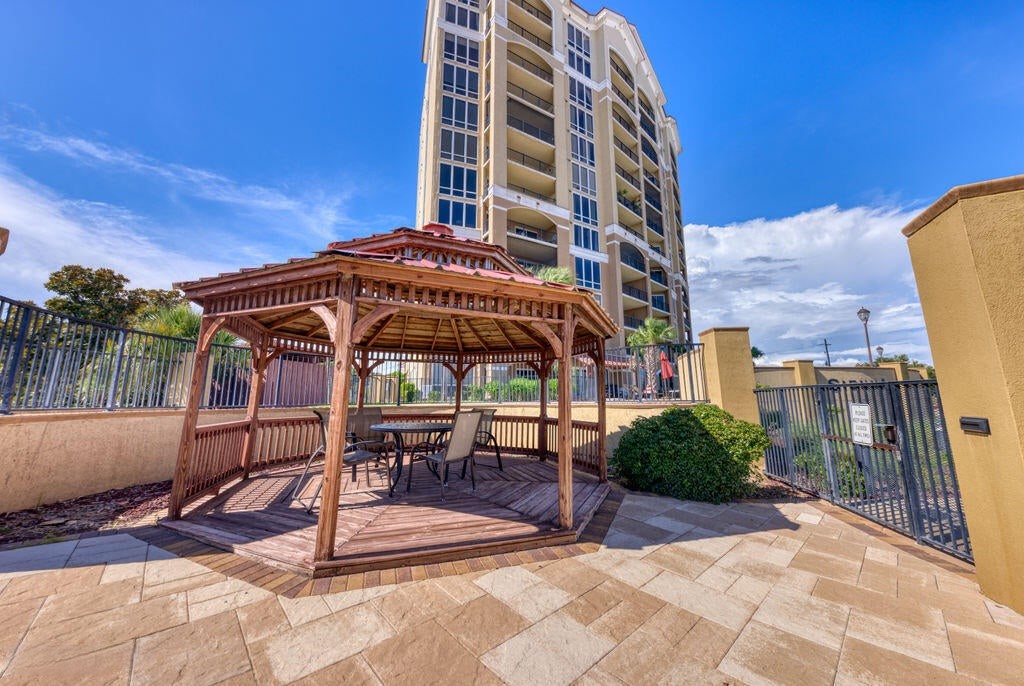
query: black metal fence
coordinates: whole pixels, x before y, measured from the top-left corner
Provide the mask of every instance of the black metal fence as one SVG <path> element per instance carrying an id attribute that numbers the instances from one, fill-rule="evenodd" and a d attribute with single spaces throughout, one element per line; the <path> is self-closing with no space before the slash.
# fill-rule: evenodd
<path id="1" fill-rule="evenodd" d="M 774 477 L 926 543 L 968 560 L 973 559 L 937 383 L 933 381 L 845 383 L 755 390 L 762 425 L 768 430 L 773 445 L 766 451 L 766 472 Z"/>
<path id="2" fill-rule="evenodd" d="M 34 410 L 153 408 L 176 408 L 185 405 L 196 345 L 194 340 L 173 338 L 76 319 L 0 296 L 0 413 Z M 594 362 L 585 355 L 574 358 L 572 378 L 574 400 L 594 402 L 602 391 L 609 401 L 634 402 L 666 400 L 698 402 L 707 401 L 702 345 L 661 345 L 606 349 L 606 379 L 598 381 Z M 366 403 L 395 405 L 455 402 L 455 379 L 449 370 L 439 364 L 388 362 L 379 366 L 367 382 Z M 325 356 L 289 352 L 275 359 L 269 367 L 261 401 L 263 407 L 291 407 L 329 404 L 333 362 Z M 539 402 L 540 381 L 535 370 L 525 364 L 487 364 L 473 369 L 463 383 L 463 402 Z M 212 346 L 201 406 L 208 408 L 234 408 L 246 406 L 249 396 L 250 350 L 245 346 Z M 557 399 L 557 382 L 553 375 L 548 381 L 550 403 Z M 357 382 L 354 378 L 351 398 L 355 399 Z"/>

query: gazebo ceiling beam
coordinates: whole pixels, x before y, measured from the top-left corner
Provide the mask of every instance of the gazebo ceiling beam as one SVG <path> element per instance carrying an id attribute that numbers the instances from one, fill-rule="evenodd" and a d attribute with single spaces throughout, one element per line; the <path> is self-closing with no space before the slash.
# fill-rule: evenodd
<path id="1" fill-rule="evenodd" d="M 320 318 L 321 322 L 304 335 L 310 336 L 313 333 L 321 328 L 326 328 L 333 344 L 337 341 L 334 340 L 335 335 L 334 333 L 337 327 L 337 320 L 335 312 L 331 310 L 325 305 L 318 305 L 309 309 Z"/>
<path id="2" fill-rule="evenodd" d="M 352 332 L 352 342 L 358 344 L 374 325 L 380 321 L 400 312 L 400 306 L 392 304 L 393 305 L 379 305 L 371 311 L 357 320 Z"/>
<path id="3" fill-rule="evenodd" d="M 430 348 L 430 350 L 432 353 L 435 349 L 438 337 L 443 324 L 444 320 L 439 318 L 437 322 Z"/>
<path id="4" fill-rule="evenodd" d="M 408 324 L 409 316 L 405 315 L 403 319 L 403 323 L 401 341 L 399 347 L 403 349 L 405 348 L 406 335 L 408 331 Z"/>
<path id="5" fill-rule="evenodd" d="M 467 318 L 464 320 L 467 327 L 483 348 L 485 352 L 492 352 L 492 348 L 487 343 L 484 337 L 479 332 L 473 324 L 471 319 Z"/>
<path id="6" fill-rule="evenodd" d="M 506 333 L 498 321 L 494 320 L 489 320 L 499 333 L 506 342 L 510 348 L 514 349 L 517 347 L 512 341 Z"/>
<path id="7" fill-rule="evenodd" d="M 539 335 L 528 326 L 518 321 L 511 321 L 510 323 L 518 330 L 542 348 L 547 348 L 549 344 L 548 340 Z"/>
<path id="8" fill-rule="evenodd" d="M 547 324 L 539 322 L 534 322 L 530 325 L 547 340 L 548 344 L 553 352 L 555 357 L 561 357 L 563 352 L 563 341 Z"/>
<path id="9" fill-rule="evenodd" d="M 551 321 L 551 319 L 539 316 L 535 316 L 490 312 L 483 310 L 475 310 L 418 303 L 406 303 L 364 296 L 356 299 L 360 304 L 379 305 L 396 305 L 400 307 L 402 312 L 411 312 L 420 317 L 427 318 L 431 315 L 445 317 L 463 317 L 486 318 L 512 320 L 526 322 L 540 322 Z"/>
<path id="10" fill-rule="evenodd" d="M 461 353 L 464 352 L 464 348 L 460 333 L 456 322 L 455 318 L 450 318 L 449 320 L 454 336 L 455 341 L 459 352 Z"/>
<path id="11" fill-rule="evenodd" d="M 396 314 L 392 313 L 384 319 L 377 331 L 362 345 L 367 348 L 370 348 L 385 331 L 391 322 L 396 318 Z"/>

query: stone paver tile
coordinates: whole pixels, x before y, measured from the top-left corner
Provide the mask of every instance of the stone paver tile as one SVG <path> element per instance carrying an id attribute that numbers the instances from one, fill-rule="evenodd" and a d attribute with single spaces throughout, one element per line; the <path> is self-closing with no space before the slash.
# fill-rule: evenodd
<path id="1" fill-rule="evenodd" d="M 898 595 L 898 578 L 896 567 L 865 559 L 862 565 L 857 585 L 861 587 L 885 594 L 891 597 Z"/>
<path id="2" fill-rule="evenodd" d="M 227 577 L 220 573 L 208 571 L 206 573 L 190 576 L 161 583 L 144 586 L 142 590 L 142 598 L 147 599 L 184 592 L 202 587 L 209 586 L 225 581 Z"/>
<path id="3" fill-rule="evenodd" d="M 80 591 L 98 585 L 103 571 L 101 566 L 53 570 L 12 578 L 0 594 L 0 606 L 32 598 L 41 598 L 49 595 Z"/>
<path id="4" fill-rule="evenodd" d="M 145 570 L 145 561 L 136 561 L 132 562 L 119 562 L 108 564 L 104 567 L 101 577 L 100 584 L 107 584 L 131 579 L 136 580 L 141 584 Z"/>
<path id="5" fill-rule="evenodd" d="M 692 520 L 699 520 L 704 519 L 681 510 L 670 510 L 655 517 L 645 520 L 646 524 L 681 535 L 691 531 L 698 526 L 701 522 Z"/>
<path id="6" fill-rule="evenodd" d="M 330 684 L 343 684 L 347 686 L 376 686 L 382 683 L 364 658 L 360 655 L 356 655 L 331 665 L 324 669 L 293 682 L 293 686 L 324 686 Z"/>
<path id="7" fill-rule="evenodd" d="M 663 496 L 647 496 L 635 494 L 628 494 L 620 505 L 617 514 L 616 521 L 621 517 L 628 517 L 635 520 L 642 521 L 649 519 L 669 510 L 679 507 L 682 501 Z"/>
<path id="8" fill-rule="evenodd" d="M 949 624 L 948 629 L 949 642 L 957 672 L 993 683 L 1020 683 L 1024 678 L 1024 643 L 965 627 Z"/>
<path id="9" fill-rule="evenodd" d="M 924 593 L 933 592 L 938 593 L 938 588 L 933 573 L 912 567 L 902 565 L 897 567 L 897 573 L 898 595 L 903 596 L 910 596 L 916 593 Z"/>
<path id="10" fill-rule="evenodd" d="M 770 545 L 772 548 L 777 549 L 785 550 L 793 553 L 797 553 L 803 545 L 804 540 L 781 535 L 777 535 L 775 539 Z"/>
<path id="11" fill-rule="evenodd" d="M 719 623 L 734 630 L 740 630 L 753 614 L 756 608 L 754 604 L 728 596 L 671 572 L 666 571 L 644 586 L 642 590 L 661 599 L 674 604 L 688 611 Z"/>
<path id="12" fill-rule="evenodd" d="M 727 635 L 725 645 L 720 647 L 720 652 L 717 656 L 703 659 L 694 651 L 679 647 L 681 642 L 698 623 L 698 617 L 672 605 L 666 605 L 606 655 L 595 667 L 601 673 L 626 684 L 665 683 L 672 681 L 672 677 L 685 677 L 680 681 L 692 683 L 699 676 L 718 663 L 735 637 L 734 633 L 714 623 L 702 621 Z M 702 629 L 697 631 L 701 636 L 701 649 L 710 647 L 715 642 L 712 635 Z M 689 647 L 696 648 L 697 644 L 692 643 Z"/>
<path id="13" fill-rule="evenodd" d="M 776 583 L 784 574 L 786 567 L 795 555 L 787 550 L 773 549 L 769 546 L 744 540 L 733 548 L 716 562 L 717 566 L 731 570 L 738 575 L 740 573 L 755 577 L 772 584 Z"/>
<path id="14" fill-rule="evenodd" d="M 904 622 L 877 616 L 854 607 L 850 614 L 850 619 L 847 629 L 847 636 L 926 662 L 947 670 L 954 670 L 954 665 L 946 630 L 942 628 L 938 630 L 913 626 Z"/>
<path id="15" fill-rule="evenodd" d="M 549 616 L 484 654 L 481 659 L 498 677 L 515 686 L 570 684 L 603 657 L 615 644 L 611 641 L 588 632 L 582 625 L 560 612 Z"/>
<path id="16" fill-rule="evenodd" d="M 436 621 L 463 644 L 469 651 L 478 656 L 507 640 L 529 626 L 529 622 L 502 602 L 486 594 L 460 607 L 451 610 L 437 617 Z"/>
<path id="17" fill-rule="evenodd" d="M 3 619 L 0 623 L 0 675 L 6 668 L 26 633 L 36 617 L 45 600 L 42 596 L 38 598 L 29 598 L 3 606 L 0 610 Z"/>
<path id="18" fill-rule="evenodd" d="M 152 559 L 147 561 L 144 579 L 145 586 L 157 585 L 197 575 L 209 573 L 210 569 L 204 566 L 183 558 L 172 557 L 165 559 Z M 150 555 L 152 551 L 161 549 L 150 546 Z"/>
<path id="19" fill-rule="evenodd" d="M 914 627 L 936 632 L 942 631 L 943 619 L 939 611 L 911 600 L 893 597 L 826 578 L 821 578 L 813 590 L 813 597 L 848 606 L 884 618 Z"/>
<path id="20" fill-rule="evenodd" d="M 373 604 L 390 623 L 399 632 L 423 622 L 457 607 L 458 603 L 431 580 L 411 584 L 375 600 Z"/>
<path id="21" fill-rule="evenodd" d="M 257 686 L 258 683 L 254 674 L 251 669 L 247 671 L 219 682 L 216 686 Z"/>
<path id="22" fill-rule="evenodd" d="M 602 570 L 607 575 L 634 587 L 641 587 L 664 570 L 658 567 L 636 559 L 626 558 Z"/>
<path id="23" fill-rule="evenodd" d="M 722 672 L 736 677 L 753 686 L 760 684 L 799 684 L 803 686 L 825 685 L 832 686 L 839 657 L 838 651 L 804 639 L 774 627 L 753 620 L 744 629 L 732 646 L 719 667 Z"/>
<path id="24" fill-rule="evenodd" d="M 788 588 L 810 594 L 819 580 L 818 576 L 810 572 L 791 567 L 786 569 L 780 578 L 775 582 L 774 587 Z"/>
<path id="25" fill-rule="evenodd" d="M 643 521 L 639 521 L 626 517 L 619 516 L 612 524 L 606 537 L 605 544 L 612 548 L 607 542 L 612 535 L 622 533 L 644 540 L 646 545 L 658 545 L 670 541 L 680 535 L 672 531 L 655 526 Z"/>
<path id="26" fill-rule="evenodd" d="M 82 539 L 68 560 L 67 566 L 87 566 L 92 564 L 146 562 L 148 544 L 127 534 L 116 534 L 114 535 Z"/>
<path id="27" fill-rule="evenodd" d="M 627 686 L 625 682 L 607 673 L 598 666 L 593 667 L 573 682 L 573 686 Z"/>
<path id="28" fill-rule="evenodd" d="M 617 643 L 623 640 L 666 605 L 664 601 L 641 591 L 632 588 L 624 587 L 620 589 L 614 589 L 614 594 L 622 600 L 588 625 L 588 630 L 595 634 L 608 638 Z"/>
<path id="29" fill-rule="evenodd" d="M 992 618 L 996 623 L 1014 627 L 1024 629 L 1024 616 L 1005 606 L 990 600 L 986 600 L 985 603 L 990 613 Z"/>
<path id="30" fill-rule="evenodd" d="M 62 569 L 77 545 L 78 540 L 72 540 L 42 545 L 32 545 L 0 552 L 0 578 L 21 575 L 40 571 Z"/>
<path id="31" fill-rule="evenodd" d="M 688 552 L 695 552 L 712 558 L 716 560 L 726 554 L 735 546 L 743 540 L 742 536 L 727 536 L 712 530 L 698 527 L 680 536 L 672 543 L 672 547 Z"/>
<path id="32" fill-rule="evenodd" d="M 475 684 L 499 686 L 501 682 L 492 672 L 435 621 L 431 620 L 407 630 L 366 650 L 363 655 L 383 684 Z"/>
<path id="33" fill-rule="evenodd" d="M 74 684 L 78 686 L 126 686 L 129 682 L 132 656 L 135 641 L 129 641 L 122 644 L 68 659 L 29 666 L 23 669 L 13 669 L 4 674 L 2 682 L 6 686 L 24 685 L 47 686 L 54 684 Z"/>
<path id="34" fill-rule="evenodd" d="M 52 623 L 98 612 L 109 610 L 140 601 L 141 586 L 136 579 L 105 584 L 75 592 L 58 594 L 50 597 L 39 612 L 38 621 L 42 623 Z"/>
<path id="35" fill-rule="evenodd" d="M 11 666 L 26 667 L 71 658 L 123 643 L 127 641 L 185 623 L 188 619 L 184 595 L 159 598 L 59 622 L 34 625 L 25 637 L 13 661 Z"/>
<path id="36" fill-rule="evenodd" d="M 146 686 L 154 684 L 175 684 L 184 683 L 200 686 L 212 685 L 230 677 L 242 674 L 251 669 L 245 644 L 236 614 L 228 612 L 204 618 L 138 639 L 133 665 L 132 686 Z"/>
<path id="37" fill-rule="evenodd" d="M 734 597 L 754 604 L 758 606 L 772 588 L 771 584 L 756 578 L 742 574 L 726 591 L 727 594 Z"/>
<path id="38" fill-rule="evenodd" d="M 827 647 L 837 650 L 841 647 L 847 623 L 849 612 L 847 607 L 784 588 L 772 589 L 753 615 L 754 620 Z"/>
<path id="39" fill-rule="evenodd" d="M 355 590 L 321 596 L 333 612 L 337 612 L 346 608 L 355 606 L 368 601 L 385 596 L 401 588 L 400 586 L 377 586 L 372 588 Z"/>
<path id="40" fill-rule="evenodd" d="M 937 571 L 935 575 L 937 585 L 940 592 L 945 593 L 955 593 L 959 594 L 966 593 L 980 593 L 980 588 L 974 578 L 967 578 L 942 571 Z"/>
<path id="41" fill-rule="evenodd" d="M 271 597 L 264 600 L 238 608 L 236 612 L 244 638 L 247 643 L 254 643 L 289 630 L 291 626 L 277 597 Z"/>
<path id="42" fill-rule="evenodd" d="M 539 576 L 517 567 L 508 567 L 495 570 L 478 578 L 475 582 L 489 593 L 507 604 L 514 610 L 531 622 L 535 622 L 563 607 L 573 598 L 563 590 L 549 583 Z"/>
<path id="43" fill-rule="evenodd" d="M 822 520 L 822 514 L 801 513 L 796 516 L 795 520 L 799 522 L 814 525 L 820 524 Z"/>
<path id="44" fill-rule="evenodd" d="M 579 561 L 575 558 L 563 558 L 545 566 L 536 571 L 537 575 L 573 596 L 581 595 L 604 582 L 608 577 L 594 568 Z"/>
<path id="45" fill-rule="evenodd" d="M 721 592 L 725 592 L 740 578 L 741 574 L 724 568 L 716 564 L 710 567 L 695 579 L 697 582 Z"/>
<path id="46" fill-rule="evenodd" d="M 714 564 L 718 557 L 683 548 L 677 544 L 670 544 L 663 547 L 643 558 L 644 561 L 687 578 L 695 579 Z"/>
<path id="47" fill-rule="evenodd" d="M 845 557 L 840 557 L 811 550 L 803 549 L 794 556 L 790 564 L 791 568 L 803 570 L 818 576 L 826 577 L 852 584 L 856 584 L 860 574 L 861 563 Z"/>
<path id="48" fill-rule="evenodd" d="M 432 580 L 435 585 L 449 595 L 459 604 L 465 604 L 483 595 L 486 592 L 473 581 L 479 576 L 461 575 L 436 578 Z"/>
<path id="49" fill-rule="evenodd" d="M 293 599 L 278 595 L 277 599 L 283 610 L 291 626 L 297 626 L 331 614 L 332 610 L 321 596 L 310 596 Z"/>
<path id="50" fill-rule="evenodd" d="M 898 554 L 896 550 L 868 545 L 865 551 L 865 560 L 874 562 L 890 566 L 896 566 L 898 561 Z"/>
<path id="51" fill-rule="evenodd" d="M 187 592 L 189 617 L 193 621 L 216 614 L 241 607 L 271 597 L 273 593 L 236 579 L 229 578 L 220 582 L 192 589 Z"/>
<path id="52" fill-rule="evenodd" d="M 835 684 L 839 686 L 860 686 L 871 685 L 884 686 L 889 684 L 916 683 L 940 686 L 974 684 L 974 680 L 924 662 L 879 647 L 848 636 L 842 648 Z"/>
<path id="53" fill-rule="evenodd" d="M 341 661 L 393 636 L 395 631 L 379 612 L 367 602 L 300 626 L 251 645 L 250 652 L 253 668 L 260 683 L 289 683 Z"/>
<path id="54" fill-rule="evenodd" d="M 836 557 L 846 558 L 860 565 L 866 555 L 866 545 L 837 540 L 815 534 L 808 537 L 801 551 L 812 551 Z"/>
<path id="55" fill-rule="evenodd" d="M 616 584 L 604 583 L 597 587 L 576 598 L 559 611 L 586 627 L 623 601 L 616 592 L 617 588 Z"/>
<path id="56" fill-rule="evenodd" d="M 725 504 L 715 504 L 693 501 L 681 501 L 678 506 L 681 509 L 688 511 L 713 519 L 730 507 Z"/>

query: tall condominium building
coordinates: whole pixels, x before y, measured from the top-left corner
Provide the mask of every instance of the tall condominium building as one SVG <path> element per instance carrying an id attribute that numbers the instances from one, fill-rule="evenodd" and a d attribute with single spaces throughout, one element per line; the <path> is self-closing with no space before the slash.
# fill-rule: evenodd
<path id="1" fill-rule="evenodd" d="M 525 266 L 570 266 L 578 285 L 590 289 L 623 328 L 619 342 L 649 315 L 667 320 L 677 329 L 680 341 L 692 341 L 677 162 L 680 146 L 676 121 L 664 112 L 665 98 L 635 27 L 623 16 L 605 8 L 593 16 L 569 0 L 428 0 L 422 59 L 428 65 L 421 123 L 417 209 L 418 224 L 437 222 L 452 226 L 459 234 L 503 245 Z"/>

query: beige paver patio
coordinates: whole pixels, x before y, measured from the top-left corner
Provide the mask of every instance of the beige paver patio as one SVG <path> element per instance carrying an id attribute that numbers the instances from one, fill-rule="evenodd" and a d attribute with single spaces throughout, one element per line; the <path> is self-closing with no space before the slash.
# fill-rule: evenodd
<path id="1" fill-rule="evenodd" d="M 528 684 L 711 683 L 721 684 L 1014 683 L 1024 682 L 1024 617 L 981 596 L 969 567 L 858 522 L 846 514 L 814 501 L 709 505 L 627 493 L 599 551 L 501 566 L 479 561 L 444 567 L 445 575 L 430 578 L 421 570 L 331 581 L 297 587 L 293 577 L 240 565 L 234 556 L 205 551 L 185 560 L 190 544 L 149 545 L 143 531 L 0 551 L 0 686 L 19 683 L 228 684 L 333 683 L 493 683 Z M 240 567 L 260 584 L 232 576 Z"/>

